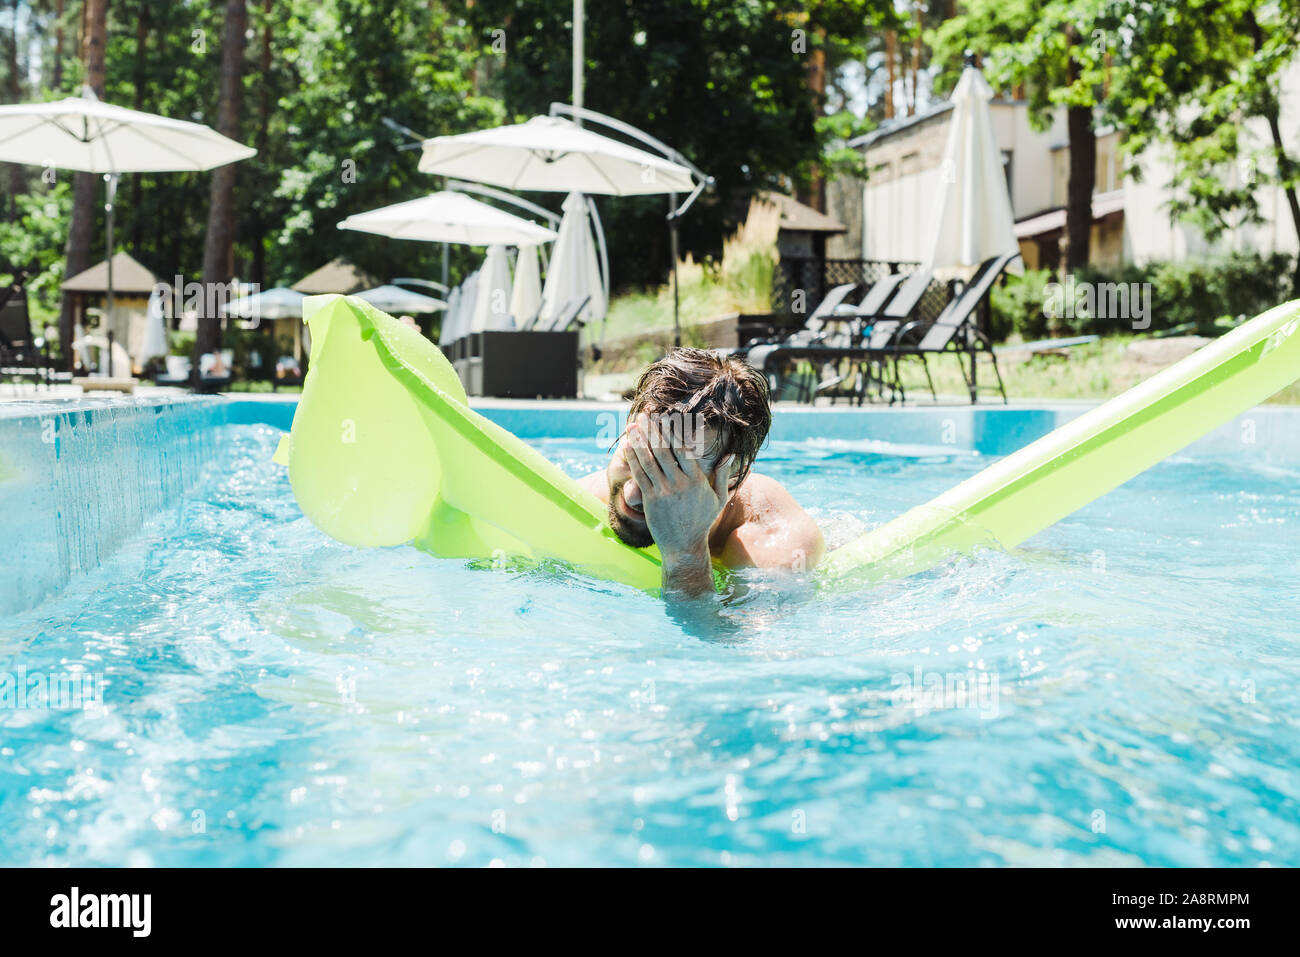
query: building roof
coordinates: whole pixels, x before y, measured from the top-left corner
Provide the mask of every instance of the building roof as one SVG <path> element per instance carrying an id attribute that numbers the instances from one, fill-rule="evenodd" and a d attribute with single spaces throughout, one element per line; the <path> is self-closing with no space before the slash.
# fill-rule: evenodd
<path id="1" fill-rule="evenodd" d="M 290 287 L 292 290 L 310 295 L 334 293 L 349 294 L 380 285 L 380 280 L 362 271 L 345 258 L 340 257 L 333 260 L 304 277 Z"/>
<path id="2" fill-rule="evenodd" d="M 776 205 L 780 212 L 779 228 L 783 230 L 834 233 L 843 233 L 848 228 L 833 218 L 797 201 L 788 195 L 770 191 L 759 193 L 759 198 Z"/>
<path id="3" fill-rule="evenodd" d="M 115 294 L 150 294 L 159 281 L 153 274 L 127 253 L 119 252 L 112 257 L 113 277 L 113 289 Z M 108 264 L 106 260 L 66 280 L 62 285 L 62 290 L 67 292 L 102 293 L 107 292 Z"/>
<path id="4" fill-rule="evenodd" d="M 905 117 L 897 117 L 884 121 L 878 128 L 851 140 L 846 145 L 850 148 L 862 150 L 868 148 L 877 142 L 907 130 L 926 121 L 940 116 L 951 110 L 953 106 L 952 101 L 943 101 L 932 106 L 920 113 Z M 1014 106 L 1024 104 L 1025 100 L 996 97 L 990 101 L 990 106 Z"/>
<path id="5" fill-rule="evenodd" d="M 1014 227 L 1016 239 L 1028 239 L 1064 229 L 1066 224 L 1066 210 L 1062 207 L 1041 213 L 1017 222 Z M 1124 203 L 1122 190 L 1108 193 L 1094 195 L 1092 201 L 1092 217 L 1094 222 L 1116 214 L 1123 214 Z"/>
<path id="6" fill-rule="evenodd" d="M 922 122 L 950 111 L 954 105 L 949 101 L 944 101 L 920 113 L 907 117 L 897 117 L 885 121 L 880 127 L 846 143 L 849 148 L 864 149 L 872 145 L 879 140 L 896 134 Z"/>

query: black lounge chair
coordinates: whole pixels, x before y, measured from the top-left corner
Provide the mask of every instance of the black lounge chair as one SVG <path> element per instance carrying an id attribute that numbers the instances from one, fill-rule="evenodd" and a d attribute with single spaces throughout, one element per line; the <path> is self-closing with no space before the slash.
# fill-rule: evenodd
<path id="1" fill-rule="evenodd" d="M 871 285 L 859 305 L 846 312 L 838 312 L 820 319 L 817 336 L 790 337 L 779 343 L 767 343 L 751 348 L 747 357 L 751 364 L 768 374 L 771 383 L 776 374 L 767 367 L 775 362 L 801 359 L 818 360 L 832 367 L 832 372 L 816 383 L 804 383 L 800 389 L 799 400 L 805 401 L 818 395 L 854 398 L 860 403 L 870 382 L 874 381 L 870 357 L 861 355 L 860 338 L 881 321 L 877 318 L 886 312 L 910 281 L 915 292 L 909 290 L 906 309 L 911 311 L 929 285 L 928 273 L 923 283 L 903 273 L 893 273 Z M 850 361 L 850 368 L 842 373 L 834 367 L 844 360 Z M 855 382 L 854 388 L 846 392 L 839 388 L 850 379 Z M 856 373 L 852 367 L 854 360 L 859 364 Z M 828 328 L 836 323 L 834 332 Z M 891 320 L 895 328 L 899 322 Z"/>
<path id="2" fill-rule="evenodd" d="M 920 358 L 932 396 L 937 399 L 926 356 L 951 352 L 959 357 L 959 366 L 969 391 L 972 405 L 978 400 L 977 361 L 979 353 L 986 352 L 990 358 L 1004 403 L 1008 402 L 1004 385 L 990 339 L 978 326 L 979 308 L 985 304 L 993 285 L 1019 253 L 1010 253 L 984 262 L 960 292 L 933 321 L 914 320 L 900 326 L 888 344 L 879 349 L 877 354 L 885 361 L 893 360 L 893 391 L 901 401 L 906 400 L 899 373 L 901 359 L 910 356 Z M 969 374 L 960 359 L 969 357 Z"/>
<path id="3" fill-rule="evenodd" d="M 0 309 L 0 376 L 17 381 L 29 379 L 36 385 L 49 384 L 52 370 L 44 349 L 44 342 L 33 334 L 25 288 L 5 290 L 9 293 Z"/>

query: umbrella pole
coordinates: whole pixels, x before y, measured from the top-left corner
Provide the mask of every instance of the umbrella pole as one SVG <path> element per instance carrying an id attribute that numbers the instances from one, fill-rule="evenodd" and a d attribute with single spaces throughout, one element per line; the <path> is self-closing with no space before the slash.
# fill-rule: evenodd
<path id="1" fill-rule="evenodd" d="M 445 291 L 449 289 L 449 253 L 450 243 L 442 243 L 442 277 L 441 281 Z"/>
<path id="2" fill-rule="evenodd" d="M 676 207 L 676 194 L 670 194 L 669 199 L 670 214 L 669 218 L 670 230 L 670 254 L 672 258 L 673 291 L 674 311 L 674 342 L 676 347 L 681 348 L 682 342 L 679 314 L 678 257 L 678 231 L 677 218 L 673 213 Z"/>
<path id="3" fill-rule="evenodd" d="M 106 312 L 105 330 L 107 335 L 108 350 L 108 377 L 113 378 L 114 312 L 113 269 L 113 223 L 114 201 L 117 182 L 116 174 L 105 174 L 106 194 L 107 269 Z"/>

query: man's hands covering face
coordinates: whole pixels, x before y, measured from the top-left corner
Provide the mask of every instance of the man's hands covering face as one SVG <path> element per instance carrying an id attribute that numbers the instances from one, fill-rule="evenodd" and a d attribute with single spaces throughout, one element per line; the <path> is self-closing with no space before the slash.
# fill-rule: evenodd
<path id="1" fill-rule="evenodd" d="M 731 457 L 724 458 L 710 474 L 692 448 L 679 440 L 675 441 L 655 424 L 646 413 L 641 413 L 629 427 L 625 459 L 641 492 L 646 522 L 667 564 L 679 561 L 708 562 L 708 533 L 728 501 L 728 486 L 731 475 Z"/>

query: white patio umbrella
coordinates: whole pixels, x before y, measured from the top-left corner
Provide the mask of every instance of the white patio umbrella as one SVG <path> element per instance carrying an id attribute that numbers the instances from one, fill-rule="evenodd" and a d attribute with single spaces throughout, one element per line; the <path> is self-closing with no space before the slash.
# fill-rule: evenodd
<path id="1" fill-rule="evenodd" d="M 479 271 L 475 309 L 469 330 L 476 332 L 506 330 L 516 328 L 510 311 L 511 289 L 511 279 L 505 246 L 494 245 L 489 247 L 483 264 Z"/>
<path id="2" fill-rule="evenodd" d="M 451 176 L 522 190 L 558 191 L 617 196 L 667 194 L 671 197 L 669 217 L 674 288 L 674 322 L 680 343 L 676 300 L 677 220 L 713 180 L 688 162 L 681 154 L 639 130 L 616 119 L 580 107 L 552 104 L 551 115 L 534 117 L 524 123 L 424 140 L 419 168 L 423 172 Z M 584 122 L 598 124 L 658 150 L 658 155 L 605 136 L 555 114 L 564 112 Z M 679 208 L 676 204 L 677 194 L 689 194 Z"/>
<path id="3" fill-rule="evenodd" d="M 108 249 L 107 315 L 113 316 L 112 258 L 113 254 L 113 205 L 119 173 L 137 172 L 203 171 L 252 157 L 257 150 L 234 141 L 201 124 L 123 108 L 99 101 L 89 86 L 84 88 L 82 96 L 49 102 L 0 106 L 0 161 L 52 167 L 105 175 Z M 111 368 L 115 351 L 109 350 Z"/>
<path id="4" fill-rule="evenodd" d="M 539 324 L 544 325 L 552 320 L 571 303 L 588 297 L 588 301 L 579 315 L 587 324 L 603 318 L 607 310 L 605 289 L 589 222 L 587 201 L 580 193 L 572 193 L 563 201 L 564 215 L 543 290 Z"/>
<path id="5" fill-rule="evenodd" d="M 431 313 L 446 309 L 447 305 L 445 301 L 418 293 L 393 285 L 382 285 L 372 289 L 361 291 L 353 295 L 388 313 Z"/>
<path id="6" fill-rule="evenodd" d="M 559 116 L 536 116 L 524 123 L 432 138 L 424 142 L 419 168 L 422 172 L 452 176 L 518 190 L 573 191 L 611 195 L 639 195 L 692 192 L 696 185 L 688 167 L 594 132 Z"/>
<path id="7" fill-rule="evenodd" d="M 128 109 L 100 101 L 87 87 L 82 95 L 50 102 L 0 106 L 0 161 L 42 165 L 93 173 L 204 171 L 254 156 L 257 150 L 234 141 L 201 124 Z"/>
<path id="8" fill-rule="evenodd" d="M 302 314 L 302 304 L 306 296 L 302 293 L 286 287 L 277 287 L 232 301 L 222 308 L 223 315 L 247 320 L 276 320 L 286 318 L 300 318 Z"/>
<path id="9" fill-rule="evenodd" d="M 485 246 L 496 244 L 518 245 L 554 241 L 557 233 L 545 227 L 472 198 L 460 192 L 442 191 L 428 196 L 350 216 L 338 224 L 338 228 L 359 231 L 401 239 Z"/>
<path id="10" fill-rule="evenodd" d="M 988 105 L 994 93 L 978 68 L 967 65 L 952 96 L 953 108 L 941 171 L 942 189 L 937 202 L 935 222 L 936 240 L 928 262 L 939 278 L 967 278 L 982 261 L 1020 250 L 1014 233 L 1014 217 L 1007 188 L 1001 150 L 995 139 Z M 1018 269 L 1023 268 L 1017 259 L 1013 265 Z"/>
<path id="11" fill-rule="evenodd" d="M 536 245 L 519 246 L 515 267 L 510 306 L 510 311 L 517 325 L 521 326 L 531 320 L 537 313 L 542 301 L 542 290 Z"/>

